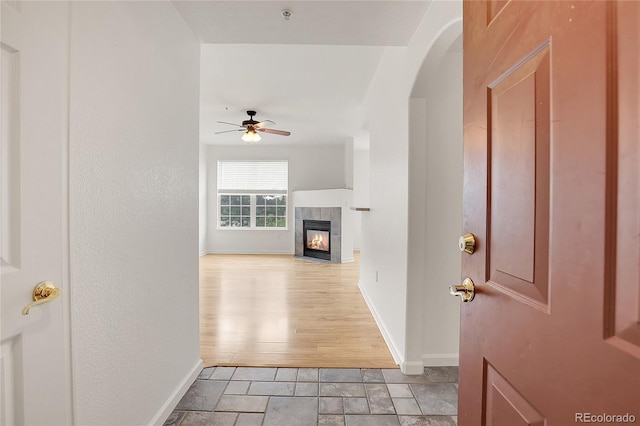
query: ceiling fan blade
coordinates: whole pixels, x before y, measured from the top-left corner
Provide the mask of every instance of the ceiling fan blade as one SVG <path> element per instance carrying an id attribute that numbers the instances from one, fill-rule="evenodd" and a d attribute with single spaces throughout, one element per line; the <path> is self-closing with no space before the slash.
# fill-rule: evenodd
<path id="1" fill-rule="evenodd" d="M 235 123 L 233 123 L 222 121 L 218 121 L 218 123 L 231 125 L 244 128 L 246 127 L 239 125 Z"/>
<path id="2" fill-rule="evenodd" d="M 258 128 L 265 127 L 263 126 L 267 123 L 276 124 L 274 121 L 270 120 L 265 120 L 260 122 L 254 125 L 256 126 L 254 127 Z"/>
<path id="3" fill-rule="evenodd" d="M 288 131 L 277 130 L 275 129 L 261 128 L 257 128 L 255 129 L 261 132 L 275 134 L 284 136 L 288 136 L 292 133 Z"/>
<path id="4" fill-rule="evenodd" d="M 219 134 L 232 132 L 245 131 L 247 130 L 244 128 L 240 129 L 238 129 L 228 130 L 224 131 L 214 132 L 214 134 Z"/>

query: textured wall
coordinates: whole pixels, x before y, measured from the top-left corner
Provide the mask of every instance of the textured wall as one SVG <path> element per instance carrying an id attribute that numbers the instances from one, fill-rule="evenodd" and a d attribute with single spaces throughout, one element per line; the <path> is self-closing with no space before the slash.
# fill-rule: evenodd
<path id="1" fill-rule="evenodd" d="M 199 43 L 170 2 L 73 2 L 71 43 L 70 206 L 70 249 L 72 333 L 77 424 L 86 425 L 140 425 L 150 423 L 199 362 L 198 333 L 198 157 Z"/>

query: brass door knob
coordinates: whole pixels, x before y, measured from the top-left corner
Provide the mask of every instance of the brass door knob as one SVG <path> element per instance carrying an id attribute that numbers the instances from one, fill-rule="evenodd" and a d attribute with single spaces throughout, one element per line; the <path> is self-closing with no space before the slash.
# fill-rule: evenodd
<path id="1" fill-rule="evenodd" d="M 456 296 L 460 296 L 463 302 L 469 302 L 473 300 L 475 295 L 475 289 L 473 281 L 469 278 L 466 278 L 461 285 L 449 286 L 449 294 Z"/>
<path id="2" fill-rule="evenodd" d="M 22 315 L 28 315 L 32 307 L 48 302 L 56 298 L 61 295 L 62 291 L 56 287 L 52 282 L 45 281 L 38 284 L 33 292 L 33 301 L 25 306 L 22 311 Z"/>
<path id="3" fill-rule="evenodd" d="M 474 253 L 476 244 L 476 240 L 474 234 L 468 233 L 459 238 L 459 247 L 460 251 L 465 253 L 472 254 Z"/>

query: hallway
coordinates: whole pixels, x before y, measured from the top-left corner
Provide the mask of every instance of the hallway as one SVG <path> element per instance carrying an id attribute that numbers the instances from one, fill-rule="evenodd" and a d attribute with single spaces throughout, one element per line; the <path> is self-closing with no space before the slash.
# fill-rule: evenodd
<path id="1" fill-rule="evenodd" d="M 200 258 L 200 353 L 205 366 L 333 367 L 393 368 L 397 367 L 358 288 L 359 253 L 355 262 L 342 264 L 313 262 L 295 258 L 290 255 L 208 255 Z"/>

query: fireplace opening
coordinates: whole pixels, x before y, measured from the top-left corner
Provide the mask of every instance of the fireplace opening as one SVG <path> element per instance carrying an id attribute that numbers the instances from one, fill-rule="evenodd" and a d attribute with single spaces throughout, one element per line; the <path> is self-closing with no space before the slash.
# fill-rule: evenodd
<path id="1" fill-rule="evenodd" d="M 311 230 L 307 230 L 307 248 L 312 249 L 329 252 L 329 233 L 325 231 Z"/>
<path id="2" fill-rule="evenodd" d="M 303 220 L 304 256 L 313 257 L 326 260 L 331 260 L 331 221 Z"/>

